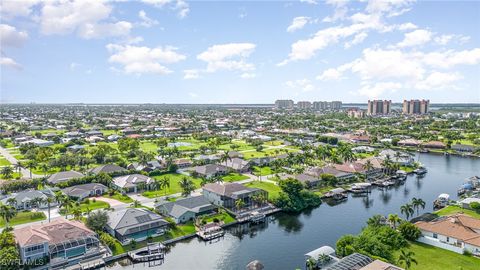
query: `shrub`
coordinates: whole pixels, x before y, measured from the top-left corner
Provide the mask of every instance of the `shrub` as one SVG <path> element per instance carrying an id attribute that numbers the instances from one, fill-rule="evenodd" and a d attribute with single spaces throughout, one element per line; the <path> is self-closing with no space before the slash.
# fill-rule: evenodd
<path id="1" fill-rule="evenodd" d="M 421 233 L 419 229 L 416 226 L 409 222 L 405 221 L 406 222 L 401 223 L 398 229 L 402 235 L 405 239 L 413 241 L 418 239 L 421 235 Z"/>

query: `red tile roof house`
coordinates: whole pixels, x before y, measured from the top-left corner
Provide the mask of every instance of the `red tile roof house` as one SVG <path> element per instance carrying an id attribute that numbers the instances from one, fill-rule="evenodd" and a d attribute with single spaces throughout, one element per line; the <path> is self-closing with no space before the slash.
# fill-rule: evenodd
<path id="1" fill-rule="evenodd" d="M 48 257 L 51 260 L 48 269 L 65 269 L 67 266 L 76 264 L 81 261 L 92 259 L 97 259 L 103 256 L 106 250 L 100 243 L 96 233 L 89 229 L 82 223 L 78 221 L 72 221 L 61 218 L 46 224 L 36 224 L 14 229 L 13 232 L 19 249 L 20 257 L 23 262 L 31 261 L 36 259 Z"/>
<path id="2" fill-rule="evenodd" d="M 469 251 L 475 255 L 480 255 L 480 220 L 463 214 L 456 214 L 453 215 L 441 217 L 429 222 L 420 221 L 415 223 L 422 233 L 422 236 L 417 240 L 420 242 L 435 246 L 441 248 L 456 252 L 461 254 L 465 251 Z"/>
<path id="3" fill-rule="evenodd" d="M 403 146 L 408 146 L 417 147 L 422 144 L 422 141 L 417 140 L 413 139 L 406 139 L 404 140 L 400 140 L 398 143 L 398 145 Z"/>
<path id="4" fill-rule="evenodd" d="M 439 141 L 429 141 L 431 142 L 422 143 L 423 147 L 433 149 L 445 149 L 446 147 L 446 146 L 443 142 Z"/>

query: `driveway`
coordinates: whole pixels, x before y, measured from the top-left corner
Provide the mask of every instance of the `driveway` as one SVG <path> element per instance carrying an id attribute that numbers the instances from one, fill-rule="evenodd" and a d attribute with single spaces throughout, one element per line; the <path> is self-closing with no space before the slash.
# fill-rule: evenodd
<path id="1" fill-rule="evenodd" d="M 117 200 L 109 198 L 103 197 L 96 197 L 95 199 L 98 201 L 102 201 L 107 203 L 113 208 L 118 208 L 127 207 L 129 204 L 121 202 Z"/>
<path id="2" fill-rule="evenodd" d="M 0 146 L 0 154 L 11 163 L 12 167 L 13 166 L 18 163 L 18 160 L 6 149 Z M 22 167 L 20 170 L 21 174 L 22 174 L 23 178 L 30 178 L 30 170 L 27 169 Z M 40 178 L 45 176 L 39 175 L 37 175 L 32 173 L 32 177 L 35 178 Z"/>

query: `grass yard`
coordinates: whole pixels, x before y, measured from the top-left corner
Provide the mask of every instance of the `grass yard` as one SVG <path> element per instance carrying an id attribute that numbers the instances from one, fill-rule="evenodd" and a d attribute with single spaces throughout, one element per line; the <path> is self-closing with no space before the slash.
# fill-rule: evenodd
<path id="1" fill-rule="evenodd" d="M 185 175 L 174 173 L 167 173 L 169 174 L 165 174 L 158 176 L 154 176 L 153 178 L 157 180 L 158 180 L 166 176 L 170 178 L 170 187 L 166 189 L 168 190 L 145 191 L 142 195 L 148 198 L 153 198 L 162 196 L 169 195 L 182 192 L 182 190 L 179 184 L 180 181 Z M 198 188 L 200 187 L 201 180 L 199 178 L 195 178 L 187 176 L 185 177 L 187 177 L 193 181 L 197 189 Z"/>
<path id="2" fill-rule="evenodd" d="M 115 193 L 115 194 L 111 196 L 107 194 L 104 194 L 103 197 L 112 199 L 125 203 L 131 203 L 134 201 L 129 196 L 118 193 Z"/>
<path id="3" fill-rule="evenodd" d="M 480 259 L 470 256 L 459 254 L 453 252 L 428 245 L 422 243 L 415 242 L 410 244 L 407 250 L 409 250 L 415 253 L 414 257 L 417 261 L 419 265 L 412 263 L 410 270 L 428 270 L 451 269 L 474 270 L 479 269 L 480 263 Z M 396 251 L 395 258 L 398 258 L 400 251 Z"/>
<path id="4" fill-rule="evenodd" d="M 89 203 L 82 202 L 79 207 L 82 212 L 83 213 L 88 211 L 86 210 L 90 210 L 91 211 L 97 209 L 101 209 L 108 208 L 111 206 L 107 203 L 102 201 L 98 201 L 98 200 L 94 202 L 91 198 L 89 201 Z M 72 209 L 78 206 L 73 205 L 75 206 L 73 208 L 70 208 L 69 209 L 69 214 L 72 214 Z"/>
<path id="5" fill-rule="evenodd" d="M 185 224 L 177 225 L 161 236 L 153 237 L 150 242 L 161 242 L 172 239 L 195 233 L 196 231 L 193 222 L 189 222 Z M 141 248 L 147 246 L 148 241 L 144 241 L 138 242 L 134 244 L 131 243 L 127 245 L 123 246 L 118 241 L 115 246 L 115 247 L 112 251 L 114 256 L 120 254 Z"/>
<path id="6" fill-rule="evenodd" d="M 8 161 L 8 160 L 4 158 L 0 158 L 0 166 L 8 166 L 12 164 Z"/>
<path id="7" fill-rule="evenodd" d="M 252 182 L 246 183 L 245 186 L 249 187 L 262 189 L 268 192 L 268 196 L 269 200 L 273 199 L 278 197 L 281 191 L 280 187 L 271 183 L 267 182 L 254 181 Z"/>
<path id="8" fill-rule="evenodd" d="M 227 224 L 232 223 L 236 221 L 235 218 L 228 213 L 226 212 L 222 213 L 220 213 L 210 216 L 206 217 L 205 219 L 207 223 L 214 222 L 212 221 L 216 218 L 219 220 L 224 222 L 224 224 Z"/>
<path id="9" fill-rule="evenodd" d="M 10 226 L 11 226 L 28 223 L 32 222 L 37 221 L 45 220 L 46 218 L 45 214 L 42 212 L 32 212 L 26 211 L 24 212 L 18 212 L 14 218 L 10 220 L 9 225 Z M 4 219 L 0 217 L 0 227 L 4 227 L 6 224 Z"/>
<path id="10" fill-rule="evenodd" d="M 263 167 L 254 166 L 253 169 L 253 174 L 258 176 L 262 176 L 274 174 L 275 173 L 272 169 L 272 168 L 267 166 Z"/>
<path id="11" fill-rule="evenodd" d="M 477 211 L 462 208 L 458 206 L 457 206 L 452 205 L 448 206 L 435 212 L 434 213 L 438 215 L 443 216 L 449 215 L 462 212 L 463 213 L 472 217 L 480 219 L 480 212 L 475 212 Z"/>
<path id="12" fill-rule="evenodd" d="M 230 173 L 222 177 L 223 181 L 230 182 L 232 182 L 244 180 L 249 178 L 250 177 L 237 173 Z"/>
<path id="13" fill-rule="evenodd" d="M 278 146 L 283 144 L 283 142 L 279 140 L 272 140 L 274 141 L 269 141 L 264 143 L 265 146 Z"/>

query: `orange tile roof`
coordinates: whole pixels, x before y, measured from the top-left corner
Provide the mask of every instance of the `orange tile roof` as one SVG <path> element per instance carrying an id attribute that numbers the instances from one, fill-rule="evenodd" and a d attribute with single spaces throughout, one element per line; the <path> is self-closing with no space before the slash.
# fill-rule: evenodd
<path id="1" fill-rule="evenodd" d="M 480 226 L 480 220 L 461 214 L 452 215 L 443 217 L 439 219 L 429 222 L 420 221 L 415 223 L 418 228 L 422 230 L 431 232 L 458 239 L 465 242 L 478 243 L 476 244 L 480 245 L 480 233 L 475 232 L 473 229 L 479 228 L 475 226 Z"/>

